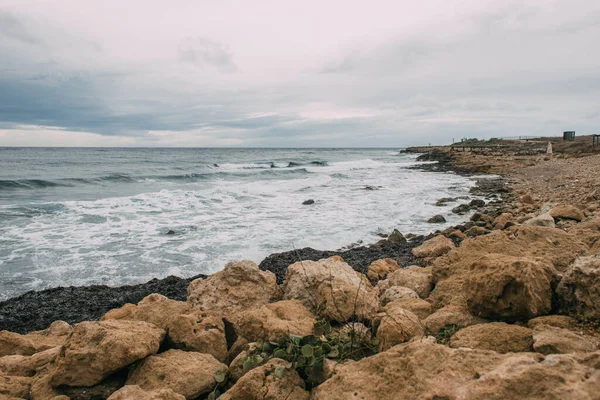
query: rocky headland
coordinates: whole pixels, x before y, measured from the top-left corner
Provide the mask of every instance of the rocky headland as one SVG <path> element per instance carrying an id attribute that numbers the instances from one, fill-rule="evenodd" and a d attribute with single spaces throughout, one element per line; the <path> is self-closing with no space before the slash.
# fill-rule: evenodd
<path id="1" fill-rule="evenodd" d="M 15 308 L 19 298 L 0 304 L 4 331 L 0 331 L 0 399 L 289 399 L 600 399 L 600 154 L 582 144 L 555 142 L 553 155 L 545 154 L 547 141 L 474 146 L 409 149 L 423 154 L 422 159 L 440 161 L 426 168 L 474 174 L 485 173 L 498 174 L 502 179 L 484 179 L 476 189 L 486 200 L 461 203 L 460 199 L 440 199 L 441 204 L 457 200 L 456 213 L 470 213 L 470 222 L 422 237 L 406 238 L 397 231 L 376 244 L 331 253 L 305 249 L 270 256 L 259 265 L 249 261 L 231 262 L 212 276 L 177 281 L 177 290 L 151 285 L 129 297 L 114 291 L 115 302 L 104 302 L 94 309 L 92 297 L 85 305 L 84 321 L 69 313 L 70 320 L 49 321 L 50 310 L 37 326 L 30 308 L 23 308 L 28 320 L 17 326 L 18 317 L 2 308 L 7 304 Z"/>

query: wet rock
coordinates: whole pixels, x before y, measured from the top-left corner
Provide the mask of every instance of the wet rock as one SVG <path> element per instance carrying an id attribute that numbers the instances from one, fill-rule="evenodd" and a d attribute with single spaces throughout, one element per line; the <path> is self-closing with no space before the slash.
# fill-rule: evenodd
<path id="1" fill-rule="evenodd" d="M 387 240 L 392 243 L 406 243 L 406 240 L 402 233 L 400 232 L 396 229 L 394 229 L 394 231 L 389 236 Z"/>
<path id="2" fill-rule="evenodd" d="M 441 215 L 435 215 L 427 220 L 428 223 L 445 223 L 446 221 L 446 219 Z"/>
<path id="3" fill-rule="evenodd" d="M 92 386 L 97 384 L 109 375 L 149 355 L 157 352 L 166 332 L 152 324 L 138 321 L 103 321 L 101 322 L 83 322 L 77 325 L 65 343 L 55 361 L 53 371 L 49 381 L 52 386 Z"/>
<path id="4" fill-rule="evenodd" d="M 447 203 L 455 201 L 454 198 L 446 197 L 438 200 L 437 201 L 435 204 L 437 206 L 445 206 Z"/>
<path id="5" fill-rule="evenodd" d="M 449 344 L 450 347 L 455 348 L 465 347 L 474 349 L 491 350 L 501 353 L 516 352 L 523 352 L 532 351 L 532 347 L 534 342 L 533 331 L 530 329 L 516 325 L 512 325 L 501 322 L 495 322 L 470 326 L 460 330 L 451 337 Z"/>
<path id="6" fill-rule="evenodd" d="M 470 201 L 469 206 L 471 208 L 480 208 L 485 207 L 486 204 L 484 200 L 478 199 L 474 199 Z"/>
<path id="7" fill-rule="evenodd" d="M 558 296 L 559 306 L 563 311 L 581 316 L 590 319 L 600 319 L 600 259 L 591 257 L 583 257 L 575 262 L 565 274 L 559 284 L 556 291 Z"/>
<path id="8" fill-rule="evenodd" d="M 421 245 L 413 249 L 412 250 L 412 254 L 417 257 L 423 258 L 430 257 L 437 257 L 445 254 L 455 248 L 454 243 L 449 239 L 442 235 L 438 235 L 433 238 L 426 241 Z"/>
<path id="9" fill-rule="evenodd" d="M 168 327 L 168 342 L 175 348 L 184 350 L 210 354 L 221 362 L 225 362 L 228 356 L 228 349 L 225 331 L 225 325 L 222 318 L 218 313 L 209 311 L 190 311 L 189 313 L 177 315 Z"/>
<path id="10" fill-rule="evenodd" d="M 316 261 L 301 261 L 289 266 L 287 270 L 284 288 L 284 300 L 299 300 L 312 312 L 319 310 L 320 316 L 342 322 L 354 317 L 369 319 L 374 315 L 378 307 L 378 299 L 377 294 L 366 277 L 356 272 L 338 256 Z"/>
<path id="11" fill-rule="evenodd" d="M 388 275 L 390 273 L 400 269 L 397 262 L 395 260 L 388 258 L 377 260 L 369 264 L 367 276 L 370 280 L 375 281 L 385 279 Z"/>
<path id="12" fill-rule="evenodd" d="M 173 230 L 170 230 L 165 234 L 170 235 L 174 235 L 177 233 Z"/>
<path id="13" fill-rule="evenodd" d="M 305 389 L 305 383 L 294 369 L 290 368 L 288 362 L 276 358 L 271 360 L 264 365 L 253 369 L 238 380 L 237 383 L 224 393 L 219 399 L 224 400 L 253 399 L 274 400 L 284 399 L 289 400 L 307 400 L 311 397 Z M 277 377 L 278 371 L 281 371 L 281 377 Z"/>
<path id="14" fill-rule="evenodd" d="M 453 208 L 452 211 L 453 213 L 461 215 L 465 214 L 471 210 L 471 207 L 467 204 L 462 204 L 458 206 Z"/>
<path id="15" fill-rule="evenodd" d="M 151 323 L 163 329 L 167 329 L 173 320 L 180 314 L 191 311 L 191 307 L 187 302 L 171 300 L 164 296 L 159 294 L 151 294 L 140 301 L 137 305 L 127 304 L 122 307 L 111 310 L 102 317 L 101 320 L 127 320 L 142 321 Z"/>
<path id="16" fill-rule="evenodd" d="M 425 333 L 424 328 L 418 316 L 412 312 L 402 308 L 400 304 L 395 302 L 391 302 L 385 306 L 384 315 L 377 330 L 376 338 L 379 352 L 385 351 L 398 344 L 406 342 L 414 338 L 419 338 L 423 337 Z"/>
<path id="17" fill-rule="evenodd" d="M 268 341 L 275 341 L 280 338 L 290 335 L 306 336 L 314 334 L 314 327 L 316 320 L 311 312 L 304 306 L 302 302 L 295 300 L 286 300 L 265 305 L 261 308 L 244 313 L 239 324 L 238 334 L 252 342 L 259 340 Z"/>
<path id="18" fill-rule="evenodd" d="M 310 199 L 303 201 L 303 203 L 301 204 L 306 205 L 311 205 L 315 203 L 316 202 L 312 199 Z"/>
<path id="19" fill-rule="evenodd" d="M 575 206 L 571 205 L 562 204 L 555 207 L 550 210 L 549 213 L 554 219 L 569 219 L 574 220 L 578 222 L 582 221 L 584 219 L 584 215 L 582 211 Z"/>
<path id="20" fill-rule="evenodd" d="M 148 357 L 142 361 L 131 371 L 126 383 L 128 385 L 136 385 L 146 391 L 168 388 L 182 395 L 188 399 L 194 399 L 213 390 L 216 384 L 215 376 L 218 372 L 227 370 L 227 366 L 216 360 L 212 355 L 194 352 L 187 352 L 179 350 L 168 350 L 166 352 Z"/>
<path id="21" fill-rule="evenodd" d="M 467 298 L 467 303 L 471 311 L 475 315 L 487 318 L 513 320 L 527 320 L 536 316 L 548 314 L 551 309 L 553 292 L 552 287 L 557 278 L 556 272 L 550 264 L 527 258 L 521 258 L 499 255 L 487 255 L 471 265 L 471 272 L 465 283 L 465 290 Z"/>
<path id="22" fill-rule="evenodd" d="M 136 385 L 127 385 L 112 394 L 107 400 L 186 400 L 185 396 L 179 394 L 168 388 L 146 391 Z"/>
<path id="23" fill-rule="evenodd" d="M 267 271 L 260 271 L 255 263 L 251 261 L 230 262 L 220 271 L 206 278 L 193 281 L 188 288 L 188 301 L 192 306 L 201 311 L 215 311 L 227 316 L 229 320 L 234 321 L 237 313 L 258 308 L 270 302 L 278 300 L 282 294 L 276 283 L 275 275 Z"/>

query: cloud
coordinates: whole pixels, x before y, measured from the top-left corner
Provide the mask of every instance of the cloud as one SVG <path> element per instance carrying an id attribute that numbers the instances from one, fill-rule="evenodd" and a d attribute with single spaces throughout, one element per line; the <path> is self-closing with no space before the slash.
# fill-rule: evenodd
<path id="1" fill-rule="evenodd" d="M 27 44 L 40 44 L 41 40 L 35 35 L 14 15 L 4 10 L 0 9 L 0 37 L 4 37 L 10 39 L 20 41 Z"/>
<path id="2" fill-rule="evenodd" d="M 199 67 L 213 66 L 223 73 L 233 73 L 238 70 L 232 55 L 223 44 L 206 38 L 198 37 L 188 37 L 179 44 L 178 51 L 178 57 L 181 62 Z"/>

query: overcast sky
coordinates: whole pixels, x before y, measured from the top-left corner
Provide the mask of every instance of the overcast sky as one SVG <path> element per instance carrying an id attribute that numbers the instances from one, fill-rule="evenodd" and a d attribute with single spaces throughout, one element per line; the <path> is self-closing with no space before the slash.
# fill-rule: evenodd
<path id="1" fill-rule="evenodd" d="M 520 135 L 559 135 L 565 130 L 576 130 L 578 134 L 600 133 L 600 1 L 596 0 L 493 0 L 297 1 L 227 0 L 0 0 L 0 146 L 269 146 L 310 147 L 395 146 L 448 143 L 466 136 L 483 138 Z"/>

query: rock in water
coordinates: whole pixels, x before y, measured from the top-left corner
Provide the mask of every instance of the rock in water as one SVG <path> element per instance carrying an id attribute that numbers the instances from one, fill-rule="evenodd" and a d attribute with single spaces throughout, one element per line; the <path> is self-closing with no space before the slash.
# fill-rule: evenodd
<path id="1" fill-rule="evenodd" d="M 445 223 L 446 221 L 446 219 L 441 215 L 436 215 L 430 218 L 429 218 L 427 222 L 430 223 Z"/>
<path id="2" fill-rule="evenodd" d="M 406 240 L 402 233 L 396 229 L 394 229 L 394 230 L 389 236 L 387 240 L 393 243 L 406 243 Z"/>
<path id="3" fill-rule="evenodd" d="M 306 200 L 301 204 L 306 205 L 311 205 L 315 203 L 316 202 L 312 199 L 307 199 L 309 200 Z"/>

